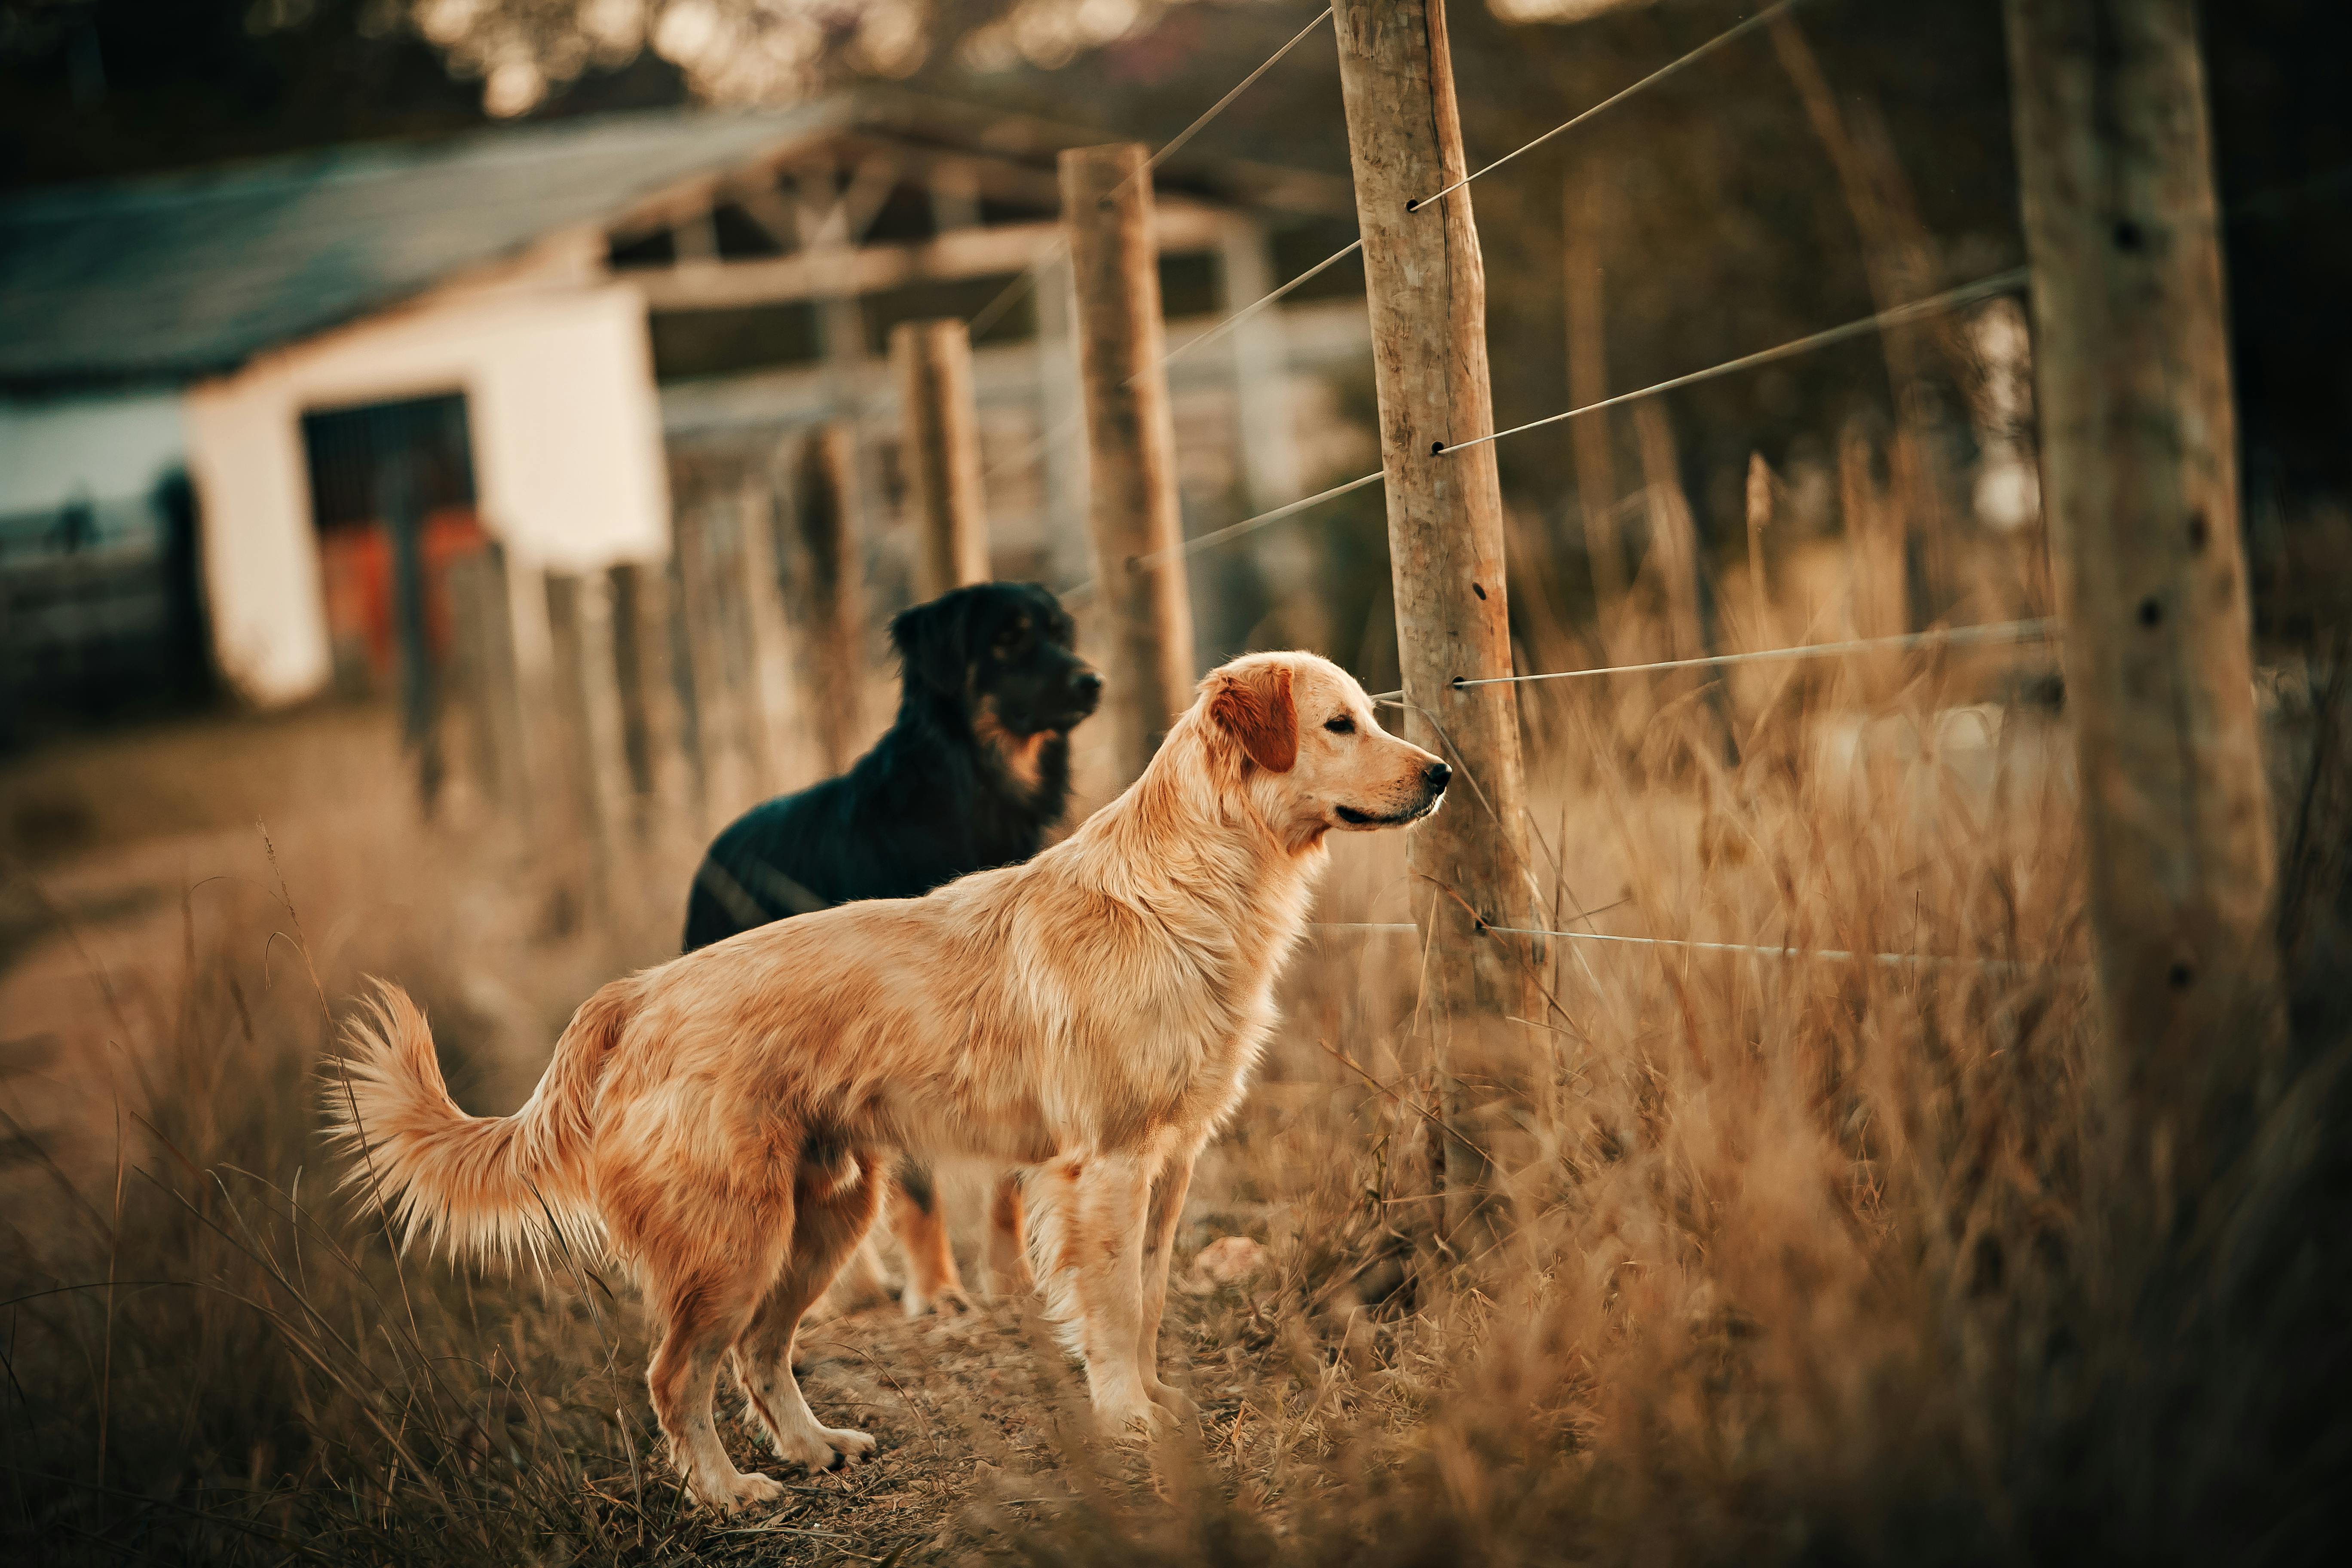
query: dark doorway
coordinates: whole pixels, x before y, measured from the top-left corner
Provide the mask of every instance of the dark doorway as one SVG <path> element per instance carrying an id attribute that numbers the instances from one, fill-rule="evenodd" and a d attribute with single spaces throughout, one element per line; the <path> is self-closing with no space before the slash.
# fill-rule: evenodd
<path id="1" fill-rule="evenodd" d="M 454 635 L 444 579 L 448 562 L 481 547 L 486 539 L 478 517 L 466 395 L 454 394 L 304 413 L 302 429 L 337 686 L 354 694 L 391 691 L 403 676 L 403 535 L 413 530 L 422 639 L 428 667 L 446 663 Z"/>

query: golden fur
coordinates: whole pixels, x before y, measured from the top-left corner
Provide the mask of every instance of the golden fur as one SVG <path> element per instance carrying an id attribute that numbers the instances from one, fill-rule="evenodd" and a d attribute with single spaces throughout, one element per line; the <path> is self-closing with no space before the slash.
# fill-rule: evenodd
<path id="1" fill-rule="evenodd" d="M 1063 842 L 1024 864 L 970 876 L 919 899 L 849 904 L 757 929 L 605 986 L 578 1011 L 532 1098 L 510 1118 L 468 1118 L 446 1096 L 425 1019 L 388 984 L 326 1089 L 336 1131 L 366 1153 L 357 1168 L 409 1232 L 481 1255 L 593 1237 L 635 1268 L 659 1334 L 648 1375 L 653 1405 L 679 1468 L 697 1498 L 721 1510 L 777 1496 L 777 1483 L 730 1464 L 709 1416 L 718 1367 L 730 1354 L 753 1423 L 787 1458 L 826 1468 L 874 1447 L 866 1434 L 820 1426 L 791 1374 L 794 1330 L 875 1216 L 889 1148 L 1032 1166 L 1030 1250 L 1048 1306 L 1084 1360 L 1097 1415 L 1108 1429 L 1151 1428 L 1191 1405 L 1157 1375 L 1155 1349 L 1175 1227 L 1197 1152 L 1237 1104 L 1274 1015 L 1273 983 L 1303 927 L 1329 830 L 1402 825 L 1436 808 L 1448 772 L 1433 756 L 1381 731 L 1358 683 L 1326 660 L 1296 653 L 1248 656 L 1212 673 L 1139 781 Z"/>

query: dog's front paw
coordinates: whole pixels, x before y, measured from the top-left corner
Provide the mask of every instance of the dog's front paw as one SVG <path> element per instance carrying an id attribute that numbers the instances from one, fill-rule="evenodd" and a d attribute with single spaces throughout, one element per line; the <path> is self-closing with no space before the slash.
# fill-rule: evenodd
<path id="1" fill-rule="evenodd" d="M 1149 1388 L 1150 1397 L 1154 1404 L 1169 1415 L 1181 1421 L 1190 1421 L 1198 1417 L 1201 1408 L 1194 1400 L 1174 1385 L 1155 1380 Z"/>
<path id="2" fill-rule="evenodd" d="M 872 1436 L 861 1430 L 845 1428 L 820 1428 L 823 1437 L 835 1450 L 841 1464 L 853 1463 L 871 1454 L 877 1448 L 877 1441 Z"/>
<path id="3" fill-rule="evenodd" d="M 698 1501 L 723 1514 L 732 1514 L 744 1507 L 772 1502 L 782 1495 L 782 1485 L 761 1472 L 736 1472 L 722 1476 L 708 1477 L 698 1474 L 689 1479 L 688 1489 Z"/>
<path id="4" fill-rule="evenodd" d="M 1133 1397 L 1097 1400 L 1093 1410 L 1098 1436 L 1112 1441 L 1148 1441 L 1173 1421 L 1171 1414 L 1138 1391 Z"/>
<path id="5" fill-rule="evenodd" d="M 929 1296 L 910 1286 L 902 1293 L 901 1303 L 908 1319 L 913 1320 L 935 1313 L 943 1316 L 961 1315 L 971 1310 L 971 1304 L 961 1289 L 944 1288 Z"/>
<path id="6" fill-rule="evenodd" d="M 853 1429 L 836 1429 L 815 1426 L 807 1432 L 776 1439 L 775 1446 L 783 1457 L 802 1464 L 813 1472 L 839 1471 L 874 1450 L 877 1442 L 869 1434 Z"/>

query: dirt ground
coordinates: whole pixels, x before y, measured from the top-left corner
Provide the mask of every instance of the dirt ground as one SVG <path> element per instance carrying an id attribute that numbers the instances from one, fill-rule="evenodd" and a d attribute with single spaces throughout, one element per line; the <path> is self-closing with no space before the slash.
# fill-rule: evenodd
<path id="1" fill-rule="evenodd" d="M 270 987 L 302 984 L 311 964 L 335 1012 L 363 972 L 441 986 L 430 1005 L 460 1100 L 481 1111 L 504 1110 L 526 1096 L 571 1008 L 605 978 L 670 952 L 681 873 L 657 863 L 645 871 L 641 905 L 593 919 L 562 876 L 514 854 L 509 832 L 457 789 L 431 826 L 419 819 L 390 714 L 380 708 L 328 705 L 274 718 L 226 715 L 76 742 L 0 765 L 0 1114 L 18 1144 L 37 1141 L 96 1193 L 118 1156 L 145 1157 L 123 1109 L 152 1068 L 138 1042 L 161 1038 L 193 975 L 226 942 L 233 965 Z M 782 1563 L 892 1560 L 980 1548 L 1067 1505 L 1074 1483 L 1159 1489 L 1141 1452 L 1071 1447 L 1087 1426 L 1074 1369 L 1024 1297 L 909 1322 L 894 1302 L 813 1323 L 802 1339 L 806 1394 L 824 1421 L 870 1429 L 881 1445 L 872 1458 L 837 1475 L 810 1476 L 775 1461 L 743 1426 L 722 1384 L 722 1426 L 736 1461 L 788 1484 L 784 1503 L 717 1521 L 688 1507 L 654 1446 L 638 1364 L 615 1364 L 615 1386 L 593 1397 L 635 1432 L 635 1463 L 593 1483 L 648 1560 Z M 1190 1369 L 1211 1447 L 1233 1437 L 1245 1384 L 1220 1350 Z M 1262 1205 L 1219 1204 L 1213 1151 L 1192 1207 L 1179 1258 L 1262 1216 Z M 948 1171 L 946 1194 L 961 1250 L 978 1241 L 988 1173 Z M 37 1162 L 0 1157 L 0 1196 L 23 1214 L 52 1200 L 49 1173 Z M 1208 1285 L 1173 1292 L 1163 1342 L 1171 1361 L 1195 1341 Z"/>

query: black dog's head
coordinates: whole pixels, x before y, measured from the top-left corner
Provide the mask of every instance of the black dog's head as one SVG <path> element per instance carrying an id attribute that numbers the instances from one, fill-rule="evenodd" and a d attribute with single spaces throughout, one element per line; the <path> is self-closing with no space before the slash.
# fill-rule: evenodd
<path id="1" fill-rule="evenodd" d="M 1100 700 L 1102 678 L 1074 652 L 1076 624 L 1052 594 L 1035 584 L 992 583 L 962 587 L 898 615 L 891 624 L 891 637 L 901 658 L 908 701 L 921 696 L 959 706 L 975 731 L 996 730 L 1021 739 L 1070 730 L 1094 712 Z"/>

